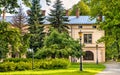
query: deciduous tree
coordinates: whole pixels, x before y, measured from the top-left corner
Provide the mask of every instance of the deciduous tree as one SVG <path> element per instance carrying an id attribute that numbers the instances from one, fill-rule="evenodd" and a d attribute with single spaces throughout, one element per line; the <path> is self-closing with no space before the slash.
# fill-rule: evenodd
<path id="1" fill-rule="evenodd" d="M 64 33 L 60 33 L 56 30 L 53 29 L 50 34 L 50 35 L 46 37 L 44 43 L 44 47 L 42 49 L 38 49 L 38 51 L 35 56 L 38 58 L 68 58 L 69 56 L 73 56 L 79 58 L 82 53 L 81 48 L 80 50 L 80 45 L 78 41 L 76 41 L 69 36 L 68 34 Z"/>
<path id="2" fill-rule="evenodd" d="M 105 35 L 104 40 L 106 44 L 106 46 L 107 50 L 110 46 L 110 45 L 115 48 L 113 49 L 116 50 L 117 50 L 119 58 L 118 56 L 119 59 L 120 57 L 120 36 L 119 38 L 120 34 L 120 23 L 119 18 L 120 20 L 120 13 L 119 15 L 120 9 L 119 11 L 120 5 L 119 6 L 120 2 L 119 0 L 91 0 L 91 12 L 92 10 L 91 15 L 94 17 L 96 17 L 100 15 L 100 16 L 104 16 L 104 17 L 103 21 L 99 22 L 100 26 L 101 29 L 104 30 L 105 30 Z M 116 46 L 112 46 L 113 44 Z M 100 19 L 100 17 L 97 18 Z"/>
<path id="3" fill-rule="evenodd" d="M 19 51 L 18 53 L 17 51 L 17 53 L 20 58 L 23 54 L 24 56 L 26 52 L 29 47 L 29 39 L 30 37 L 28 29 L 29 27 L 27 23 L 27 17 L 23 11 L 23 9 L 21 5 L 18 12 L 18 15 L 17 13 L 14 17 L 13 15 L 12 24 L 13 26 L 19 28 L 20 32 L 21 39 L 20 37 L 22 45 L 20 46 Z M 14 56 L 16 54 L 15 52 Z"/>
<path id="4" fill-rule="evenodd" d="M 70 10 L 70 15 L 76 15 L 76 9 L 79 9 L 80 15 L 89 15 L 90 13 L 90 7 L 86 4 L 84 3 L 86 2 L 81 1 L 79 2 L 73 6 Z"/>
<path id="5" fill-rule="evenodd" d="M 19 29 L 12 27 L 9 23 L 2 21 L 0 21 L 0 43 L 1 41 L 0 47 L 0 51 L 1 55 L 0 56 L 1 58 L 5 58 L 7 55 L 7 53 L 9 53 L 9 57 L 13 51 L 14 52 L 18 51 L 20 46 L 21 46 L 20 37 L 20 33 Z"/>

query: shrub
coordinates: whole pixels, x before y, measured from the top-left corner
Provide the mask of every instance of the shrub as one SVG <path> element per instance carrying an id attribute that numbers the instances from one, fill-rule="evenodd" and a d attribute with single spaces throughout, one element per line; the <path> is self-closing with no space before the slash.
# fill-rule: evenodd
<path id="1" fill-rule="evenodd" d="M 68 68 L 68 67 L 70 64 L 69 60 L 65 59 L 61 59 L 55 58 L 57 59 L 47 59 L 35 60 L 34 63 L 34 69 L 57 69 Z M 12 71 L 16 71 L 31 70 L 32 68 L 32 63 L 28 61 L 23 62 L 25 61 L 20 61 L 21 59 L 20 60 L 16 59 L 10 59 L 8 60 L 13 62 L 4 62 L 0 64 L 0 72 Z"/>
<path id="2" fill-rule="evenodd" d="M 68 68 L 70 64 L 69 60 L 65 59 L 59 59 L 55 58 L 57 59 L 49 59 L 39 60 L 39 62 L 35 62 L 35 68 L 36 68 L 39 69 L 37 68 L 42 69 L 57 69 Z"/>
<path id="3" fill-rule="evenodd" d="M 32 67 L 31 63 L 27 62 L 18 62 L 17 64 L 16 62 L 16 66 L 15 70 L 19 71 L 26 70 L 31 70 L 32 68 Z"/>
<path id="4" fill-rule="evenodd" d="M 56 60 L 52 60 L 52 64 L 54 69 L 63 68 L 68 68 L 70 64 L 69 60 L 65 59 L 54 59 Z"/>
<path id="5" fill-rule="evenodd" d="M 15 63 L 23 61 L 21 62 L 27 62 L 31 61 L 31 59 L 21 58 L 10 58 L 3 60 L 6 62 L 15 62 Z"/>
<path id="6" fill-rule="evenodd" d="M 0 71 L 3 72 L 10 71 L 14 71 L 16 67 L 16 64 L 12 62 L 6 62 L 1 64 L 0 65 Z"/>

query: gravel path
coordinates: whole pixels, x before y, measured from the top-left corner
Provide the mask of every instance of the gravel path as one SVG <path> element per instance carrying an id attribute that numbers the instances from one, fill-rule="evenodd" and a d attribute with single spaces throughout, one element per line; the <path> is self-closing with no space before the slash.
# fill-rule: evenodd
<path id="1" fill-rule="evenodd" d="M 116 62 L 110 62 L 105 64 L 106 68 L 106 69 L 98 74 L 95 75 L 120 75 L 120 63 Z"/>

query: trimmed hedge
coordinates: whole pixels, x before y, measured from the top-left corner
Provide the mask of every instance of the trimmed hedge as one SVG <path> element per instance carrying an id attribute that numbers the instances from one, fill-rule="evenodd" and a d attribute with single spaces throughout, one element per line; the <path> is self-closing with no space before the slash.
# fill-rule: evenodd
<path id="1" fill-rule="evenodd" d="M 49 59 L 35 60 L 34 63 L 34 69 L 59 69 L 68 68 L 70 64 L 69 60 L 67 59 L 59 59 L 55 58 L 57 59 Z M 16 71 L 31 70 L 32 68 L 32 63 L 29 59 L 29 61 L 25 61 L 24 62 L 22 61 L 18 61 L 20 62 L 16 61 L 17 59 L 16 58 L 13 60 L 11 61 L 13 62 L 7 61 L 0 64 L 0 72 L 15 71 Z"/>
<path id="2" fill-rule="evenodd" d="M 68 68 L 70 64 L 69 60 L 65 59 L 61 59 L 55 58 L 57 59 L 51 59 L 39 60 L 39 62 L 35 62 L 35 68 L 40 69 L 59 69 Z"/>
<path id="3" fill-rule="evenodd" d="M 21 58 L 7 58 L 9 59 L 5 59 L 4 62 L 15 62 L 13 63 L 22 62 L 27 62 L 31 61 L 31 59 Z"/>
<path id="4" fill-rule="evenodd" d="M 0 71 L 3 72 L 10 71 L 14 71 L 16 66 L 17 65 L 12 62 L 6 62 L 2 64 L 0 64 Z"/>
<path id="5" fill-rule="evenodd" d="M 1 64 L 0 65 L 0 72 L 14 71 L 20 71 L 27 70 L 31 70 L 32 65 L 30 64 L 32 63 L 24 62 L 20 62 L 16 63 L 12 62 L 5 62 Z"/>

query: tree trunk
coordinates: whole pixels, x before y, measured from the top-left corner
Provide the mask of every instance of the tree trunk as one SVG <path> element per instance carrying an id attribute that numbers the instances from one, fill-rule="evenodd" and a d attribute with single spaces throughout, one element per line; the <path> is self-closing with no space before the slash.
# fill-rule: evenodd
<path id="1" fill-rule="evenodd" d="M 119 47 L 120 49 L 118 41 L 119 39 L 117 35 L 116 36 L 116 42 L 117 40 L 116 45 L 117 48 L 116 48 L 118 52 L 118 59 L 120 59 L 120 52 Z"/>
<path id="2" fill-rule="evenodd" d="M 5 8 L 2 13 L 2 20 L 5 20 L 6 16 L 5 14 L 6 14 Z"/>

